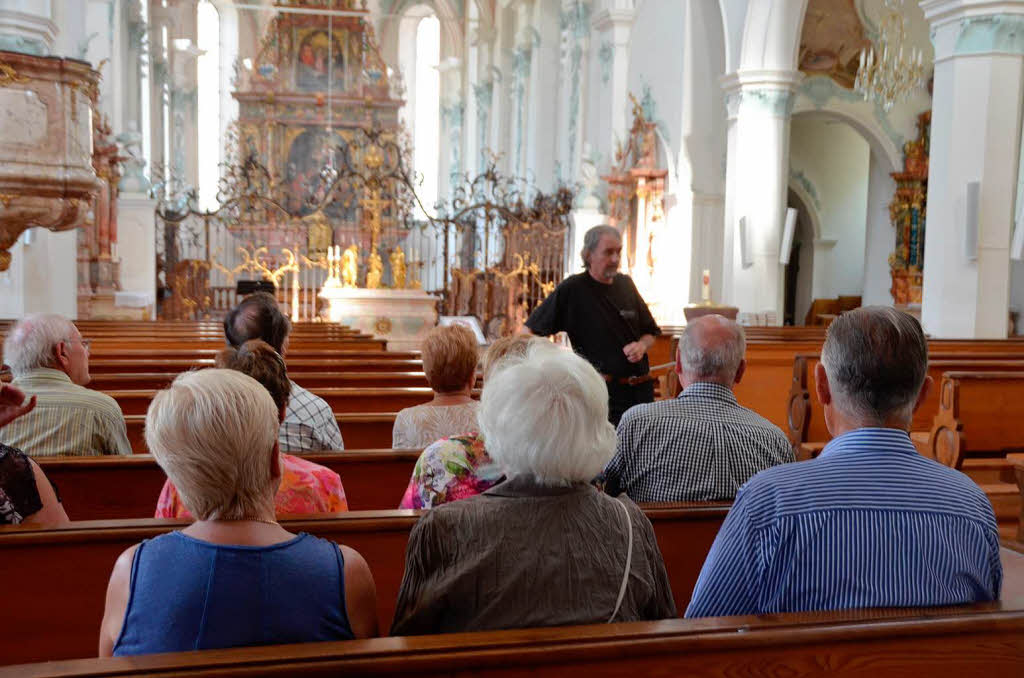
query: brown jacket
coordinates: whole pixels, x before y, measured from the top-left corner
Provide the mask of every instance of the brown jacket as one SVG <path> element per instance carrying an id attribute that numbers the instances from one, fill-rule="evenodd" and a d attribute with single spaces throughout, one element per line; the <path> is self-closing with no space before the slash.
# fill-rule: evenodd
<path id="1" fill-rule="evenodd" d="M 423 516 L 410 535 L 405 570 L 391 635 L 407 635 L 597 623 L 607 622 L 615 608 L 623 577 L 627 553 L 628 533 L 622 504 L 628 509 L 633 535 L 631 571 L 622 603 L 613 621 L 654 620 L 675 617 L 677 613 L 663 560 L 651 525 L 640 509 L 623 494 L 618 501 L 585 484 L 547 488 L 521 475 L 493 487 L 481 495 L 436 507 Z"/>

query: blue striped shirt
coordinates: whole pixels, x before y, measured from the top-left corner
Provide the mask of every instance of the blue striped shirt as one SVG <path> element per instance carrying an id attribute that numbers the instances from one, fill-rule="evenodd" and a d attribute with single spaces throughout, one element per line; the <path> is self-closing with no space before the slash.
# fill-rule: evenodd
<path id="1" fill-rule="evenodd" d="M 958 604 L 998 599 L 1002 578 L 997 525 L 991 505 L 983 491 L 967 476 L 919 455 L 905 432 L 891 429 L 859 429 L 834 438 L 815 460 L 773 467 L 755 475 L 740 490 L 704 564 L 685 617 L 694 617 L 873 607 L 910 607 Z"/>

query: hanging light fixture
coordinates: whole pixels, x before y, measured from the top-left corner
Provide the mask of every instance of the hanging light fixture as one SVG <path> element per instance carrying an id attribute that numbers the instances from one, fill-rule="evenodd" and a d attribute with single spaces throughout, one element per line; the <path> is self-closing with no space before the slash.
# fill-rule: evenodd
<path id="1" fill-rule="evenodd" d="M 902 12 L 903 0 L 884 0 L 885 14 L 880 24 L 878 40 L 875 45 L 861 49 L 859 66 L 853 88 L 866 99 L 880 104 L 887 113 L 897 101 L 905 101 L 915 89 L 923 87 L 925 68 L 923 62 L 923 52 L 918 48 L 905 49 L 904 44 L 906 40 L 905 20 Z"/>

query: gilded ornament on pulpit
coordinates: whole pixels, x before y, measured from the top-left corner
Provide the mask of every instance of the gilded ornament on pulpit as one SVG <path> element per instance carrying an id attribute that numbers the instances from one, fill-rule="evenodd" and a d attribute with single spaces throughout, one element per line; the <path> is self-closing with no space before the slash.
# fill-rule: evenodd
<path id="1" fill-rule="evenodd" d="M 392 251 L 389 257 L 392 272 L 393 286 L 396 289 L 404 289 L 406 284 L 406 274 L 405 254 L 400 247 L 396 247 Z"/>
<path id="2" fill-rule="evenodd" d="M 383 268 L 383 262 L 376 249 L 372 249 L 367 260 L 366 289 L 379 289 Z"/>
<path id="3" fill-rule="evenodd" d="M 348 247 L 343 253 L 341 259 L 341 273 L 343 286 L 349 288 L 356 287 L 358 275 L 358 247 L 353 244 Z"/>

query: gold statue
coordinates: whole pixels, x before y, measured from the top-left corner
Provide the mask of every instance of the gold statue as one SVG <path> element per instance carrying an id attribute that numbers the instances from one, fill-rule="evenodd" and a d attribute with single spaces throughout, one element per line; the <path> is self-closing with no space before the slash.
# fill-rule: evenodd
<path id="1" fill-rule="evenodd" d="M 331 245 L 333 235 L 333 231 L 324 213 L 320 209 L 312 214 L 302 218 L 302 220 L 307 226 L 307 248 L 308 256 L 312 258 L 323 256 Z"/>
<path id="2" fill-rule="evenodd" d="M 382 274 L 383 266 L 382 260 L 376 249 L 372 249 L 368 258 L 366 280 L 366 289 L 375 289 L 379 288 Z"/>
<path id="3" fill-rule="evenodd" d="M 341 256 L 341 269 L 343 287 L 350 288 L 356 287 L 356 283 L 358 275 L 358 247 L 354 244 L 348 247 Z"/>
<path id="4" fill-rule="evenodd" d="M 394 289 L 404 289 L 406 285 L 406 272 L 405 257 L 404 253 L 400 247 L 395 247 L 392 251 L 389 257 L 392 272 L 393 282 Z"/>

